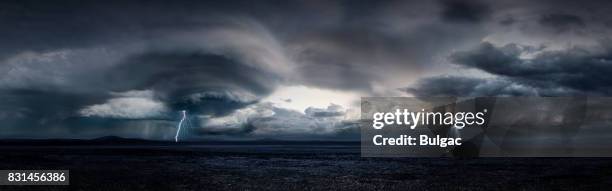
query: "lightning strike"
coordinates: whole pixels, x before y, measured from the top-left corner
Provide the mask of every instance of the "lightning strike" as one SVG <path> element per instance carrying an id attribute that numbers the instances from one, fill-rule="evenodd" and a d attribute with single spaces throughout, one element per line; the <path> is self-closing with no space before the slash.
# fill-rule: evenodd
<path id="1" fill-rule="evenodd" d="M 181 112 L 182 114 L 182 118 L 179 123 L 177 129 L 177 131 L 175 137 L 175 142 L 178 142 L 178 138 L 182 125 L 182 124 L 186 118 L 186 110 L 182 110 Z"/>

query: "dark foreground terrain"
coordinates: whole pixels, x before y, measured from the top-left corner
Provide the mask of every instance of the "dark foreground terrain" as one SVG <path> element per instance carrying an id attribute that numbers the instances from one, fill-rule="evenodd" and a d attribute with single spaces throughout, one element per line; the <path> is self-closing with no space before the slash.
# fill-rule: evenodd
<path id="1" fill-rule="evenodd" d="M 245 190 L 443 190 L 606 190 L 612 187 L 612 160 L 608 158 L 486 158 L 464 159 L 440 158 L 360 158 L 359 145 L 276 145 L 272 144 L 258 145 L 239 144 L 235 145 L 198 145 L 92 145 L 8 146 L 4 145 L 0 147 L 0 169 L 70 169 L 70 186 L 0 186 L 0 190 L 21 190 L 25 189 L 46 190 Z"/>

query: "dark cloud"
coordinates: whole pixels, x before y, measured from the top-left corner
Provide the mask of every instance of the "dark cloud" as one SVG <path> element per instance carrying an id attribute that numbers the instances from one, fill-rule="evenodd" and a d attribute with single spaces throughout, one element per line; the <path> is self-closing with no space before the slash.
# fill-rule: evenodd
<path id="1" fill-rule="evenodd" d="M 482 43 L 476 50 L 455 53 L 449 57 L 451 61 L 457 64 L 482 69 L 491 73 L 509 75 L 520 75 L 517 73 L 521 73 L 524 71 L 517 71 L 516 67 L 520 67 L 521 59 L 519 58 L 521 51 L 517 45 L 511 44 L 500 48 L 496 47 L 489 42 Z"/>
<path id="2" fill-rule="evenodd" d="M 419 81 L 414 87 L 402 89 L 408 92 L 420 97 L 429 96 L 468 96 L 474 94 L 484 94 L 481 96 L 486 96 L 491 93 L 495 95 L 499 93 L 500 91 L 506 84 L 493 83 L 489 86 L 486 86 L 486 90 L 482 90 L 483 85 L 487 81 L 482 79 L 460 77 L 450 76 L 444 77 L 437 77 L 427 78 Z"/>
<path id="3" fill-rule="evenodd" d="M 181 30 L 189 30 L 216 23 L 211 17 L 217 13 L 223 13 L 230 14 L 241 10 L 248 15 L 253 9 L 248 1 L 200 2 L 179 2 L 169 3 L 163 0 L 143 1 L 92 1 L 62 0 L 53 2 L 27 1 L 3 1 L 0 5 L 0 29 L 0 37 L 3 42 L 0 46 L 0 59 L 24 51 L 45 51 L 70 48 L 96 47 L 102 44 L 119 44 L 136 40 L 147 40 L 162 37 L 170 32 Z"/>
<path id="4" fill-rule="evenodd" d="M 246 124 L 242 124 L 237 128 L 228 128 L 218 129 L 204 128 L 194 129 L 196 130 L 191 129 L 191 132 L 192 131 L 199 135 L 212 136 L 219 136 L 217 135 L 228 136 L 247 137 L 257 129 L 257 127 L 250 123 L 244 123 Z"/>
<path id="5" fill-rule="evenodd" d="M 194 113 L 205 114 L 223 115 L 242 107 L 254 103 L 258 97 L 270 93 L 275 85 L 276 76 L 260 69 L 241 63 L 236 60 L 220 55 L 187 52 L 187 53 L 176 52 L 162 53 L 149 53 L 132 56 L 116 67 L 110 69 L 107 77 L 113 91 L 125 91 L 135 89 L 149 89 L 155 91 L 159 98 L 176 110 L 187 110 Z"/>
<path id="6" fill-rule="evenodd" d="M 75 111 L 86 105 L 102 101 L 107 97 L 103 96 L 71 93 L 22 89 L 20 90 L 0 91 L 0 101 L 0 121 L 6 134 L 10 134 L 19 135 L 24 134 L 28 137 L 44 137 L 49 134 L 54 134 L 55 131 L 76 131 L 77 133 L 88 129 L 73 129 L 66 121 L 79 116 Z M 61 135 L 66 137 L 66 134 Z"/>
<path id="7" fill-rule="evenodd" d="M 499 22 L 501 25 L 508 26 L 512 25 L 517 22 L 513 17 L 508 17 L 506 18 L 499 21 Z"/>
<path id="8" fill-rule="evenodd" d="M 363 70 L 362 65 L 356 65 L 349 60 L 345 60 L 345 58 L 334 58 L 333 56 L 327 55 L 327 53 L 322 52 L 319 54 L 301 55 L 301 59 L 304 59 L 304 63 L 309 63 L 302 65 L 299 69 L 304 77 L 300 80 L 310 85 L 329 88 L 338 88 L 352 90 L 361 90 L 370 91 L 370 86 L 363 86 L 375 78 L 372 74 Z"/>
<path id="9" fill-rule="evenodd" d="M 442 17 L 445 21 L 454 22 L 477 23 L 482 21 L 486 19 L 491 15 L 491 11 L 489 6 L 479 1 L 457 0 L 441 0 L 443 6 Z"/>
<path id="10" fill-rule="evenodd" d="M 486 79 L 470 77 L 448 76 L 444 76 L 442 77 L 433 77 L 420 80 L 417 84 L 409 88 L 401 89 L 407 92 L 419 97 L 438 96 L 445 97 L 449 96 L 454 97 L 484 97 L 507 96 L 558 96 L 579 95 L 579 92 L 561 88 L 553 87 L 536 87 L 521 83 L 505 79 L 491 78 L 486 78 Z"/>
<path id="11" fill-rule="evenodd" d="M 97 101 L 103 100 L 106 96 L 87 95 L 81 94 L 54 92 L 49 92 L 33 90 L 13 90 L 9 91 L 5 91 L 0 94 L 2 101 L 1 107 L 4 113 L 13 113 L 13 116 L 19 116 L 19 118 L 30 119 L 28 120 L 19 120 L 22 122 L 34 124 L 43 124 L 47 122 L 60 121 L 67 118 L 77 116 L 73 112 L 81 107 L 81 106 L 93 103 Z M 12 118 L 4 118 L 4 120 L 15 120 Z"/>
<path id="12" fill-rule="evenodd" d="M 612 50 L 607 46 L 608 40 L 602 42 L 603 46 L 596 50 L 591 50 L 577 47 L 566 50 L 554 51 L 544 51 L 529 59 L 519 57 L 526 51 L 514 43 L 501 47 L 496 47 L 489 43 L 484 43 L 478 48 L 472 51 L 463 52 L 459 52 L 451 56 L 451 60 L 457 64 L 481 70 L 492 74 L 506 77 L 524 83 L 535 86 L 554 86 L 573 89 L 590 93 L 599 93 L 607 95 L 611 93 L 610 84 L 612 84 L 612 78 L 608 75 L 612 70 Z"/>
<path id="13" fill-rule="evenodd" d="M 406 89 L 409 92 L 420 96 L 433 95 L 471 96 L 559 96 L 582 95 L 612 95 L 612 78 L 608 75 L 612 70 L 612 52 L 605 39 L 596 49 L 590 49 L 575 47 L 567 50 L 545 51 L 540 48 L 510 44 L 501 47 L 497 47 L 489 43 L 484 43 L 474 50 L 458 52 L 451 56 L 450 60 L 459 65 L 480 70 L 496 76 L 487 79 L 468 77 L 441 77 L 427 78 L 420 81 L 415 87 Z M 533 58 L 522 58 L 521 55 L 527 53 L 533 53 L 537 51 Z"/>
<path id="14" fill-rule="evenodd" d="M 567 31 L 573 28 L 581 28 L 586 26 L 584 20 L 580 17 L 576 15 L 568 14 L 545 14 L 540 17 L 538 21 L 540 24 L 546 27 L 550 27 L 558 32 L 562 32 Z"/>

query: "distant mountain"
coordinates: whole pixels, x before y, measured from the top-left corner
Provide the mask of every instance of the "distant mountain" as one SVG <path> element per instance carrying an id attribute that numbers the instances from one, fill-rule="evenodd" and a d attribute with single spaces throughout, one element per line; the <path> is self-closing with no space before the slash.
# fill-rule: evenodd
<path id="1" fill-rule="evenodd" d="M 64 145 L 68 146 L 73 145 L 111 145 L 134 144 L 166 144 L 170 142 L 164 141 L 158 141 L 139 139 L 124 138 L 115 136 L 106 136 L 88 140 L 86 139 L 4 139 L 0 140 L 0 146 L 60 146 Z"/>
<path id="2" fill-rule="evenodd" d="M 86 142 L 105 143 L 110 143 L 114 144 L 121 143 L 166 143 L 171 141 L 148 140 L 133 138 L 126 138 L 115 136 L 103 136 L 105 137 L 101 137 L 89 140 L 81 140 Z"/>

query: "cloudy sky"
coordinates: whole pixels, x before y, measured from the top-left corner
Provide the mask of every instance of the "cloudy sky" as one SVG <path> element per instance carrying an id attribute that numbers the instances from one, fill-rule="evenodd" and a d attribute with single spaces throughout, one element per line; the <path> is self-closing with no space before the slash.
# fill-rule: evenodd
<path id="1" fill-rule="evenodd" d="M 358 140 L 359 97 L 374 96 L 563 96 L 583 95 L 604 96 L 612 95 L 612 1 L 467 1 L 445 0 L 423 1 L 309 1 L 4 1 L 0 2 L 0 132 L 0 138 L 92 138 L 109 135 L 172 141 L 182 110 L 186 110 L 189 118 L 187 128 L 181 136 L 187 139 L 327 139 Z"/>

